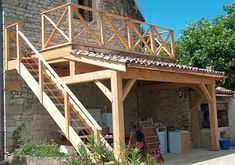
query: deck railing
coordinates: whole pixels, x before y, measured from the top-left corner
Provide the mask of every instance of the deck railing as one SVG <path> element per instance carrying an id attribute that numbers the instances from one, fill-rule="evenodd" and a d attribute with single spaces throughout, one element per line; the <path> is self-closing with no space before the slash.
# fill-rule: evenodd
<path id="1" fill-rule="evenodd" d="M 91 8 L 70 3 L 50 10 L 46 11 L 41 14 L 42 22 L 42 49 L 45 49 L 60 45 L 69 44 L 76 44 L 92 46 L 99 47 L 107 49 L 123 51 L 137 53 L 141 53 L 159 56 L 174 59 L 174 35 L 173 30 L 169 29 L 163 27 L 150 24 L 137 20 L 111 13 L 101 11 Z M 83 10 L 92 13 L 92 20 L 87 21 L 86 17 L 79 12 L 79 10 Z"/>

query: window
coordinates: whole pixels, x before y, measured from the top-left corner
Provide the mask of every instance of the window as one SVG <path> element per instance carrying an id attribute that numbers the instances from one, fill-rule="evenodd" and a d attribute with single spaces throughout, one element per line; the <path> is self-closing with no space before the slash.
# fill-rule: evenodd
<path id="1" fill-rule="evenodd" d="M 92 12 L 87 10 L 82 9 L 78 9 L 78 11 L 84 19 L 85 20 L 89 22 L 93 21 L 92 20 Z M 71 2 L 79 5 L 86 6 L 92 8 L 92 0 L 71 0 Z M 78 18 L 78 17 L 75 13 L 74 18 Z"/>

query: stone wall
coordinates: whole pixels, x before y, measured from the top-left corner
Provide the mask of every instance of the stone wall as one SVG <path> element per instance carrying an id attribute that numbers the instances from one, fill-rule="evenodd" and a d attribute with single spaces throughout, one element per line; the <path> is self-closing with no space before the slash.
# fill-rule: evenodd
<path id="1" fill-rule="evenodd" d="M 54 139 L 58 139 L 58 135 L 57 132 L 58 128 L 54 121 L 49 115 L 46 110 L 42 107 L 38 100 L 31 90 L 17 73 L 12 71 L 7 71 L 5 74 L 5 95 L 6 117 L 6 134 L 7 139 L 6 143 L 8 151 L 11 151 L 14 146 L 12 138 L 13 132 L 17 127 L 24 123 L 29 133 L 29 137 L 30 142 L 35 143 L 40 143 L 47 140 Z M 4 13 L 4 25 L 8 25 L 16 22 L 20 22 L 22 26 L 22 30 L 27 37 L 35 47 L 39 50 L 41 49 L 41 20 L 40 13 L 47 10 L 51 9 L 64 4 L 70 0 L 45 0 L 41 1 L 35 0 L 3 0 L 2 5 Z M 107 10 L 115 13 L 124 15 L 129 16 L 133 18 L 142 19 L 142 17 L 138 10 L 132 6 L 134 2 L 128 1 L 129 5 L 128 5 L 122 0 L 111 1 L 105 0 L 97 0 L 96 5 L 98 9 Z M 86 107 L 99 107 L 103 108 L 106 103 L 109 109 L 111 107 L 107 102 L 109 101 L 104 97 L 100 97 L 101 93 L 98 92 L 97 95 L 93 95 L 90 97 L 86 97 L 86 91 L 84 91 L 80 94 L 84 95 L 84 99 L 81 100 L 87 105 Z M 15 36 L 11 34 L 11 39 L 15 40 Z M 100 90 L 92 89 L 93 93 Z M 90 37 L 85 36 L 86 39 Z M 88 85 L 87 85 L 90 90 L 89 83 Z M 99 100 L 94 102 L 97 98 Z M 130 12 L 133 10 L 134 12 Z M 91 88 L 95 88 L 94 86 Z"/>
<path id="2" fill-rule="evenodd" d="M 14 143 L 13 136 L 13 131 L 16 130 L 22 123 L 26 126 L 22 133 L 24 139 L 29 140 L 29 142 L 35 144 L 49 141 L 52 139 L 58 140 L 58 134 L 57 130 L 59 130 L 58 126 L 55 123 L 47 111 L 40 105 L 38 100 L 32 91 L 27 85 L 22 78 L 16 75 L 15 71 L 11 71 L 6 73 L 5 80 L 6 85 L 5 90 L 5 96 L 6 118 L 6 135 L 7 141 L 6 139 L 7 150 L 10 151 L 14 148 L 16 144 Z"/>
<path id="3" fill-rule="evenodd" d="M 191 130 L 191 119 L 190 110 L 191 104 L 190 91 L 187 87 L 180 90 L 182 90 L 184 94 L 184 98 L 182 99 L 178 99 L 177 97 L 177 93 L 179 89 L 159 90 L 146 90 L 142 87 L 138 92 L 138 110 L 139 116 L 146 118 L 152 117 L 155 123 L 160 123 L 166 126 L 170 126 L 181 129 Z"/>

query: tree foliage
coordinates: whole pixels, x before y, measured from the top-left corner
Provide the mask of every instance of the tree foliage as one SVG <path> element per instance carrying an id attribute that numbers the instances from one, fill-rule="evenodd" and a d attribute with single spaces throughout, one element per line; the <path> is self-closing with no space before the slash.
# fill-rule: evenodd
<path id="1" fill-rule="evenodd" d="M 221 16 L 215 18 L 210 22 L 204 18 L 200 19 L 198 22 L 189 24 L 187 28 L 181 31 L 182 35 L 176 42 L 176 58 L 178 62 L 182 64 L 204 68 L 208 66 L 213 66 L 216 70 L 225 72 L 228 77 L 224 86 L 235 90 L 235 1 L 230 4 L 224 6 L 225 15 Z"/>

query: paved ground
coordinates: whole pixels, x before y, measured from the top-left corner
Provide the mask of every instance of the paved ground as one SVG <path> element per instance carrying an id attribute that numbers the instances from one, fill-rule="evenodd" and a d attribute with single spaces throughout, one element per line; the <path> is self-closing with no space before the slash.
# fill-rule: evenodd
<path id="1" fill-rule="evenodd" d="M 173 154 L 167 153 L 169 154 L 163 154 L 165 161 L 163 164 L 164 165 L 235 165 L 235 148 L 231 148 L 230 150 L 222 151 L 211 151 L 204 149 L 193 149 L 190 153 L 184 154 Z"/>

